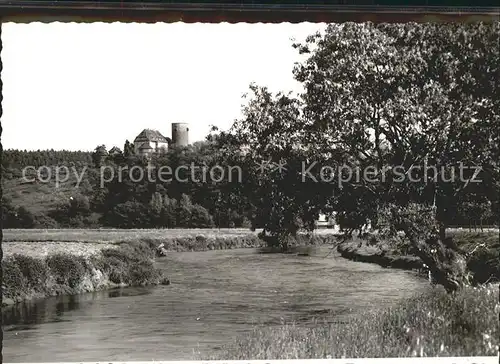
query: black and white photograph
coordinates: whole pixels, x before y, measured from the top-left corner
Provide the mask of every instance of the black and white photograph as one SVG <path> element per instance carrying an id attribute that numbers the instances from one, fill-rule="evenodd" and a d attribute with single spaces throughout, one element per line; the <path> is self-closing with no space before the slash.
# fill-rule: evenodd
<path id="1" fill-rule="evenodd" d="M 481 22 L 191 23 L 59 22 L 1 23 L 2 111 L 1 115 L 2 301 L 3 363 L 319 359 L 444 357 L 482 357 L 498 363 L 500 258 L 499 224 L 500 158 L 500 21 Z"/>

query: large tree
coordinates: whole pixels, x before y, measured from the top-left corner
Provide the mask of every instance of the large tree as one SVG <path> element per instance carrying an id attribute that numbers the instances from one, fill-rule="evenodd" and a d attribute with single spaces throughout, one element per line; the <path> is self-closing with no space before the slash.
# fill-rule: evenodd
<path id="1" fill-rule="evenodd" d="M 253 97 L 244 111 L 244 118 L 234 125 L 232 133 L 241 145 L 248 145 L 250 161 L 268 160 L 277 163 L 285 159 L 287 170 L 257 175 L 250 173 L 249 182 L 253 203 L 265 218 L 265 227 L 282 242 L 300 226 L 310 227 L 319 210 L 336 209 L 345 220 L 350 220 L 351 232 L 372 220 L 383 232 L 393 234 L 403 230 L 406 240 L 429 267 L 438 281 L 451 291 L 468 282 L 464 257 L 446 236 L 446 225 L 457 202 L 467 193 L 476 194 L 480 191 L 493 203 L 497 200 L 498 168 L 500 135 L 498 76 L 499 72 L 499 24 L 346 24 L 328 25 L 325 33 L 309 37 L 305 43 L 294 45 L 300 52 L 309 56 L 305 62 L 298 64 L 294 72 L 296 79 L 304 85 L 305 93 L 298 98 L 283 94 L 273 96 L 264 88 L 252 87 Z M 321 177 L 315 169 L 316 179 L 299 177 L 304 170 L 299 163 L 323 162 L 330 166 L 342 167 L 341 171 L 323 168 Z M 360 170 L 361 178 L 349 177 Z M 371 168 L 369 179 L 365 173 Z M 330 179 L 333 170 L 336 178 Z"/>
<path id="2" fill-rule="evenodd" d="M 243 111 L 244 117 L 235 123 L 229 132 L 218 134 L 218 142 L 221 147 L 223 163 L 242 167 L 242 181 L 231 186 L 232 201 L 228 201 L 230 206 L 244 205 L 254 227 L 263 228 L 263 236 L 270 244 L 286 246 L 290 237 L 295 236 L 300 229 L 312 230 L 320 212 L 328 208 L 328 194 L 332 194 L 331 186 L 325 183 L 315 183 L 302 175 L 303 164 L 313 165 L 318 162 L 325 161 L 327 157 L 317 152 L 303 140 L 303 104 L 301 100 L 289 94 L 280 93 L 273 95 L 267 88 L 251 85 L 248 104 Z"/>

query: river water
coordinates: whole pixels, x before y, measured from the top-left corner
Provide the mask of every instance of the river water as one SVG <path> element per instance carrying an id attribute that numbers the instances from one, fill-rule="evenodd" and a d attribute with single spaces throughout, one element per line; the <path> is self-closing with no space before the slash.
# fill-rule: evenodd
<path id="1" fill-rule="evenodd" d="M 350 316 L 373 307 L 386 307 L 428 288 L 428 283 L 411 272 L 385 269 L 376 265 L 349 261 L 324 247 L 311 256 L 303 256 L 276 254 L 259 254 L 252 249 L 175 253 L 158 260 L 158 266 L 164 269 L 171 280 L 171 285 L 151 288 L 131 288 L 73 296 L 52 298 L 8 308 L 2 310 L 4 326 L 3 362 L 124 361 L 166 360 L 196 360 L 195 353 L 208 353 L 250 331 L 257 323 L 269 326 L 279 325 L 284 321 L 294 321 L 301 325 L 310 325 L 313 318 L 341 324 Z"/>

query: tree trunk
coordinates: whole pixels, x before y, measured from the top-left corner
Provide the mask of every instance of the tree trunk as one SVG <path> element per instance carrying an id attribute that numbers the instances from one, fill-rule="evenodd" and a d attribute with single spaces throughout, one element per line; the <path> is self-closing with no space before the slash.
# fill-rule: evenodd
<path id="1" fill-rule="evenodd" d="M 469 282 L 466 271 L 466 263 L 465 258 L 455 251 L 445 246 L 437 237 L 429 237 L 424 243 L 414 237 L 408 238 L 413 246 L 417 247 L 417 254 L 428 267 L 436 283 L 442 285 L 448 293 L 455 291 L 462 287 L 466 286 Z"/>
<path id="2" fill-rule="evenodd" d="M 466 260 L 456 248 L 450 238 L 441 239 L 443 225 L 436 219 L 437 215 L 424 217 L 428 211 L 419 211 L 416 215 L 407 214 L 403 211 L 393 211 L 393 217 L 395 221 L 398 221 L 408 240 L 410 245 L 414 247 L 417 255 L 428 267 L 437 284 L 441 285 L 450 293 L 460 288 L 469 284 L 469 280 L 466 268 Z"/>
<path id="3" fill-rule="evenodd" d="M 440 223 L 439 226 L 439 230 L 438 235 L 440 240 L 443 241 L 446 239 L 446 226 L 444 224 Z"/>
<path id="4" fill-rule="evenodd" d="M 439 198 L 437 201 L 436 217 L 438 229 L 438 235 L 440 240 L 443 241 L 446 239 L 446 212 L 444 208 L 442 198 Z"/>

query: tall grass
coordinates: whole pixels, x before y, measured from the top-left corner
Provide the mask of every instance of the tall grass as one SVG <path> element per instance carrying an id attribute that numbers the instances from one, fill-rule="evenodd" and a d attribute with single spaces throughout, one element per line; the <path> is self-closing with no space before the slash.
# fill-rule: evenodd
<path id="1" fill-rule="evenodd" d="M 427 293 L 401 303 L 393 308 L 380 311 L 372 311 L 353 318 L 346 323 L 340 324 L 317 323 L 312 327 L 304 327 L 291 323 L 275 328 L 256 327 L 252 333 L 238 339 L 215 354 L 203 359 L 216 360 L 236 360 L 329 358 L 399 357 L 450 356 L 498 356 L 499 334 L 498 316 L 500 311 L 498 286 L 490 285 L 477 288 L 468 288 L 451 295 L 446 294 L 444 290 L 436 288 Z"/>

